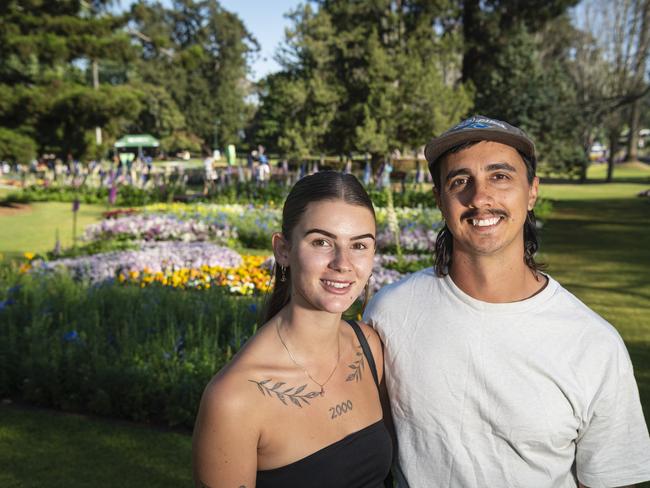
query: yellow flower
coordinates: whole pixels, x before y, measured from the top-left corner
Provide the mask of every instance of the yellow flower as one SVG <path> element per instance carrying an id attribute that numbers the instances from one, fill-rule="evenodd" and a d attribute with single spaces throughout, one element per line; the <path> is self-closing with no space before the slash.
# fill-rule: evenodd
<path id="1" fill-rule="evenodd" d="M 28 260 L 29 261 L 33 260 L 35 256 L 35 253 L 31 252 L 24 252 L 23 254 L 24 258 Z"/>

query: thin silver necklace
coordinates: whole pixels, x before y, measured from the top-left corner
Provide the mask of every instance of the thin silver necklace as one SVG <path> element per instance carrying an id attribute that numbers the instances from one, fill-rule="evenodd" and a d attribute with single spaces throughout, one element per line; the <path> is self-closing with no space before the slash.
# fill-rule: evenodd
<path id="1" fill-rule="evenodd" d="M 324 396 L 325 392 L 324 386 L 329 382 L 336 370 L 340 361 L 340 337 L 337 336 L 337 360 L 335 365 L 325 382 L 321 383 L 312 377 L 304 366 L 299 363 L 293 356 L 282 337 L 280 331 L 279 325 L 280 324 L 276 323 L 276 330 L 280 341 L 291 359 L 295 365 L 299 367 L 306 375 L 310 379 L 315 383 L 320 386 L 320 391 L 319 393 L 321 397 Z"/>

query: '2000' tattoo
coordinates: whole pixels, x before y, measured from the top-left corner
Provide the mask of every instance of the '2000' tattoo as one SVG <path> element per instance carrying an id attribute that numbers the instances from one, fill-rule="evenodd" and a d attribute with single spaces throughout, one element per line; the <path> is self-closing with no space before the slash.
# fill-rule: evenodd
<path id="1" fill-rule="evenodd" d="M 305 392 L 306 384 L 296 387 L 283 388 L 286 383 L 284 382 L 276 382 L 272 387 L 269 385 L 270 379 L 261 381 L 248 380 L 256 385 L 261 393 L 265 396 L 273 397 L 274 396 L 281 401 L 284 405 L 288 405 L 287 400 L 288 400 L 294 405 L 301 408 L 303 405 L 310 405 L 309 401 L 321 394 L 317 391 Z"/>
<path id="2" fill-rule="evenodd" d="M 353 405 L 350 399 L 346 401 L 339 404 L 334 407 L 328 408 L 331 415 L 331 419 L 334 419 L 352 410 Z"/>

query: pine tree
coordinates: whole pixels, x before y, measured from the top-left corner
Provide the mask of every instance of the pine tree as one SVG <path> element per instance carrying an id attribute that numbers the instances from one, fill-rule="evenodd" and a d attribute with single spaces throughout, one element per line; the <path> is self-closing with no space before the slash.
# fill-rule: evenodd
<path id="1" fill-rule="evenodd" d="M 126 20 L 121 17 L 108 14 L 104 9 L 106 2 L 96 1 L 85 5 L 78 2 L 37 2 L 25 0 L 11 0 L 0 6 L 0 125 L 5 128 L 5 134 L 13 133 L 14 146 L 7 145 L 0 157 L 25 162 L 28 154 L 20 148 L 31 147 L 29 158 L 36 156 L 36 152 L 52 152 L 62 157 L 70 154 L 76 157 L 95 157 L 103 152 L 104 147 L 95 145 L 94 127 L 103 126 L 116 132 L 125 120 L 137 113 L 139 106 L 137 97 L 122 88 L 108 85 L 96 90 L 89 85 L 85 72 L 92 63 L 109 59 L 124 61 L 131 58 L 132 52 L 129 38 L 119 30 Z"/>

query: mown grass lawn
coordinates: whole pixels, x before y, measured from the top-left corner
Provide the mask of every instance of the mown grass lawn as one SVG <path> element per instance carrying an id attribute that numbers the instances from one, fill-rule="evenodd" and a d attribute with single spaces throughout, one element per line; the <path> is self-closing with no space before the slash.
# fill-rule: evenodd
<path id="1" fill-rule="evenodd" d="M 51 411 L 0 405 L 0 485 L 4 488 L 73 488 L 80 487 L 107 488 L 138 488 L 147 487 L 174 488 L 191 486 L 191 438 L 189 433 L 162 431 L 131 423 L 97 419 Z"/>
<path id="2" fill-rule="evenodd" d="M 72 237 L 73 219 L 72 204 L 57 202 L 42 202 L 30 204 L 23 209 L 19 209 L 9 212 L 0 212 L 0 253 L 8 259 L 20 256 L 24 252 L 44 253 L 53 249 L 56 241 L 56 234 L 58 229 L 61 246 L 66 247 L 71 246 L 73 241 Z M 100 220 L 102 212 L 106 210 L 105 206 L 99 205 L 81 204 L 77 218 L 77 237 L 81 236 L 86 225 Z"/>
<path id="3" fill-rule="evenodd" d="M 646 182 L 650 182 L 650 164 L 637 162 L 635 163 L 623 163 L 615 165 L 614 170 L 614 180 L 638 181 L 642 180 Z M 605 179 L 607 172 L 607 164 L 603 163 L 594 163 L 588 168 L 587 177 L 592 180 Z"/>

